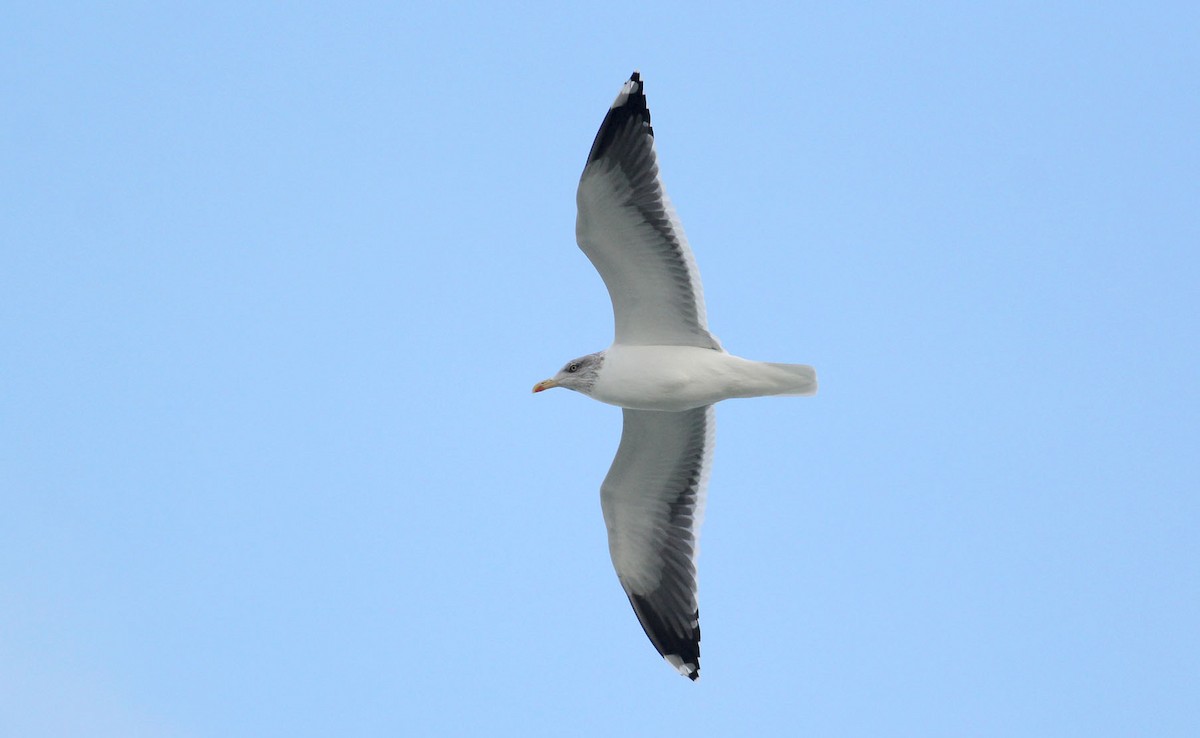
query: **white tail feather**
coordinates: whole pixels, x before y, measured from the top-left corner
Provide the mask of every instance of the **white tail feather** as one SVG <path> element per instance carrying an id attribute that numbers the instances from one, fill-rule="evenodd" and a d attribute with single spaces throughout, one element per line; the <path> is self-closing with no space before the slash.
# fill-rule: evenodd
<path id="1" fill-rule="evenodd" d="M 779 363 L 766 363 L 771 367 L 782 372 L 783 378 L 780 387 L 784 390 L 775 394 L 786 396 L 810 396 L 816 394 L 818 386 L 815 368 L 808 365 Z"/>

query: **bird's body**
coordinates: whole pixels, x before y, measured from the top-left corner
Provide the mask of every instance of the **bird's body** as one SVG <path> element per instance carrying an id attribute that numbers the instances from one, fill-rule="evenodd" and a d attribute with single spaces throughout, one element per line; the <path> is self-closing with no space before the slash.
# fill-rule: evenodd
<path id="1" fill-rule="evenodd" d="M 748 360 L 720 350 L 688 346 L 642 346 L 615 344 L 603 352 L 603 369 L 589 395 L 598 401 L 630 409 L 678 412 L 716 403 L 725 399 L 780 395 L 811 395 L 816 387 L 815 372 L 803 365 L 777 364 Z"/>
<path id="2" fill-rule="evenodd" d="M 643 629 L 661 655 L 682 674 L 694 680 L 699 676 L 699 627 L 695 557 L 715 434 L 714 404 L 725 399 L 774 395 L 812 395 L 817 389 L 815 370 L 805 365 L 756 362 L 727 353 L 708 329 L 701 280 L 681 225 L 662 186 L 647 105 L 639 73 L 635 72 L 619 93 L 598 131 L 578 186 L 576 239 L 605 282 L 614 308 L 615 340 L 608 349 L 574 359 L 554 376 L 535 385 L 534 392 L 562 386 L 623 409 L 624 425 L 616 457 L 600 489 L 612 563 Z"/>

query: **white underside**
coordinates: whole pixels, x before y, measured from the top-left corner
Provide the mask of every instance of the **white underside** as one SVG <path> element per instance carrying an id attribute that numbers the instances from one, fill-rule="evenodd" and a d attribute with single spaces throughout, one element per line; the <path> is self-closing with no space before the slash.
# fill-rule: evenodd
<path id="1" fill-rule="evenodd" d="M 817 391 L 816 373 L 811 367 L 751 361 L 722 351 L 688 346 L 640 346 L 613 344 L 605 353 L 604 362 L 590 394 L 596 400 L 621 407 L 642 410 L 681 411 L 715 403 L 725 399 L 777 395 L 811 395 Z"/>

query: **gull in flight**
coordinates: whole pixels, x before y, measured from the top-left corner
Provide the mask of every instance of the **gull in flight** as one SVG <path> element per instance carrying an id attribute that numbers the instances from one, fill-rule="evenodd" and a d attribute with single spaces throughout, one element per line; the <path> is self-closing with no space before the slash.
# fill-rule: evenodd
<path id="1" fill-rule="evenodd" d="M 751 361 L 728 353 L 708 330 L 700 277 L 681 224 L 665 192 L 659 172 L 650 117 L 639 72 L 634 72 L 613 102 L 594 140 L 577 189 L 577 243 L 599 272 L 609 292 L 615 319 L 615 339 L 607 349 L 570 360 L 556 375 L 534 385 L 533 393 L 561 386 L 623 409 L 623 432 L 613 463 L 600 489 L 612 564 L 648 638 L 670 665 L 693 681 L 699 677 L 699 623 L 695 558 L 714 440 L 714 404 L 724 399 L 781 395 L 814 395 L 818 385 L 811 366 Z"/>

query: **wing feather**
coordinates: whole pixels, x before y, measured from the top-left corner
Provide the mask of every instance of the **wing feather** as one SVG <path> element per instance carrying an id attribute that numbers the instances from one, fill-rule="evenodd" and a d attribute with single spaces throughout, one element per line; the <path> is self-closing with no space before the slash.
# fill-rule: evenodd
<path id="1" fill-rule="evenodd" d="M 577 195 L 578 213 L 576 231 L 578 244 L 602 276 L 611 297 L 615 322 L 615 342 L 634 345 L 687 345 L 721 350 L 720 343 L 708 330 L 700 275 L 680 222 L 665 191 L 659 173 L 652 126 L 640 76 L 636 71 L 617 97 L 599 129 L 580 180 Z"/>
<path id="2" fill-rule="evenodd" d="M 622 437 L 614 462 L 601 488 L 601 500 L 613 564 L 638 618 L 654 647 L 681 673 L 694 680 L 699 676 L 699 625 L 695 560 L 715 433 L 715 416 L 712 405 L 681 412 L 646 411 L 625 409 Z"/>

